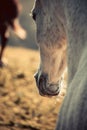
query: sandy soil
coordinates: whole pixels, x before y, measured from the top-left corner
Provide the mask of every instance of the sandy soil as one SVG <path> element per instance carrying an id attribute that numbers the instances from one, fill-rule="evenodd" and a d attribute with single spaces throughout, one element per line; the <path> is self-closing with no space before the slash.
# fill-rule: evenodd
<path id="1" fill-rule="evenodd" d="M 41 97 L 38 93 L 33 76 L 37 69 L 39 64 L 39 55 L 38 51 L 29 50 L 29 49 L 7 47 L 5 51 L 4 57 L 6 58 L 7 66 L 3 68 L 0 68 L 0 130 L 54 130 L 60 105 L 64 96 L 65 92 L 64 91 L 63 96 L 55 97 L 51 98 Z M 57 101 L 56 99 L 57 97 Z"/>

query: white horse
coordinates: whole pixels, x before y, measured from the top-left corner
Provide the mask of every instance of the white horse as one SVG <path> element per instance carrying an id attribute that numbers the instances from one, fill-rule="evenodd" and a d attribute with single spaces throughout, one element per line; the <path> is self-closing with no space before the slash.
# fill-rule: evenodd
<path id="1" fill-rule="evenodd" d="M 57 85 L 56 83 L 59 77 L 59 73 L 61 68 L 65 68 L 65 66 L 63 67 L 61 63 L 62 61 L 65 65 L 65 58 L 64 58 L 66 47 L 66 40 L 68 44 L 67 50 L 68 50 L 67 54 L 68 64 L 68 83 L 67 92 L 63 103 L 58 117 L 58 121 L 57 125 L 56 130 L 87 130 L 87 0 L 36 0 L 35 5 L 35 7 L 33 11 L 33 18 L 35 19 L 37 27 L 37 37 L 38 45 L 40 49 L 41 59 L 41 65 L 37 79 L 37 84 L 39 88 L 41 93 L 44 95 L 49 95 L 49 93 L 54 95 L 56 90 L 57 90 Z M 43 75 L 41 79 L 41 77 L 42 73 Z M 52 86 L 50 85 L 49 85 L 51 82 Z M 49 83 L 48 85 L 47 82 Z"/>
<path id="2" fill-rule="evenodd" d="M 66 39 L 66 35 L 64 27 L 60 20 L 62 20 L 60 14 L 58 17 L 58 15 L 55 8 L 56 4 L 56 2 L 54 6 L 53 2 L 51 2 L 48 0 L 36 0 L 34 8 L 32 12 L 33 17 L 36 22 L 37 28 L 37 39 L 40 52 L 40 60 L 41 58 L 40 66 L 38 70 L 38 71 L 35 76 L 37 85 L 39 89 L 40 94 L 45 96 L 48 95 L 48 96 L 57 95 L 59 92 L 60 83 L 61 79 L 61 75 L 62 75 L 66 67 L 66 46 L 67 48 Z M 52 3 L 53 5 L 51 5 Z M 54 7 L 51 7 L 52 6 Z"/>

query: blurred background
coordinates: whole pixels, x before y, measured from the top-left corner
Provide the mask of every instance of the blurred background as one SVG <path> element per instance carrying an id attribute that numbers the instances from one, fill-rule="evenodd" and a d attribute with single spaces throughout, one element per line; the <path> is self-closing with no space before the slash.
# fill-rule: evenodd
<path id="1" fill-rule="evenodd" d="M 20 0 L 21 3 L 23 8 L 22 7 L 22 11 L 20 14 L 19 19 L 22 26 L 26 31 L 27 35 L 26 39 L 22 40 L 17 37 L 13 32 L 11 29 L 11 31 L 9 40 L 3 56 L 3 58 L 7 65 L 5 67 L 1 68 L 0 69 L 0 130 L 54 130 L 56 124 L 58 113 L 60 106 L 61 102 L 64 98 L 61 96 L 51 98 L 41 97 L 38 92 L 33 75 L 36 72 L 39 65 L 39 52 L 36 43 L 36 28 L 35 23 L 30 15 L 34 2 L 34 0 Z M 63 91 L 63 97 L 64 95 L 65 91 L 64 93 Z"/>
<path id="2" fill-rule="evenodd" d="M 35 49 L 36 51 L 37 47 L 35 43 L 36 43 L 36 33 L 35 35 L 36 31 L 35 23 L 32 19 L 32 15 L 31 17 L 30 15 L 34 2 L 34 0 L 20 0 L 20 1 L 22 5 L 22 10 L 19 16 L 20 22 L 22 26 L 26 30 L 27 34 L 27 36 L 25 40 L 22 40 L 20 39 L 12 33 L 11 32 L 11 36 L 9 40 L 8 45 L 15 46 L 19 46 L 27 48 Z"/>

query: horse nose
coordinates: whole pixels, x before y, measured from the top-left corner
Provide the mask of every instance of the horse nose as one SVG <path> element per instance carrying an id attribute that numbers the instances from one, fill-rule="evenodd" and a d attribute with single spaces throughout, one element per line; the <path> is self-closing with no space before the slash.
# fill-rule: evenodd
<path id="1" fill-rule="evenodd" d="M 42 96 L 47 96 L 45 95 L 49 96 L 53 96 L 58 95 L 59 91 L 59 84 L 58 83 L 56 84 L 49 84 L 48 81 L 48 75 L 43 73 L 38 72 L 33 76 L 35 77 L 37 88 L 38 86 L 39 94 Z"/>

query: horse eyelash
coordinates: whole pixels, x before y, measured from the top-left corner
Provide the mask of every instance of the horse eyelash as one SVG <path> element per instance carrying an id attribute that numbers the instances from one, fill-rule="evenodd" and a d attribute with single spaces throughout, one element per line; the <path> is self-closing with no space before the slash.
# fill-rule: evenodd
<path id="1" fill-rule="evenodd" d="M 33 20 L 37 21 L 36 20 L 36 13 L 34 12 L 32 12 L 32 16 Z"/>
<path id="2" fill-rule="evenodd" d="M 29 17 L 30 15 L 33 19 L 34 20 L 36 21 L 36 12 L 35 14 L 32 10 L 29 14 Z"/>

